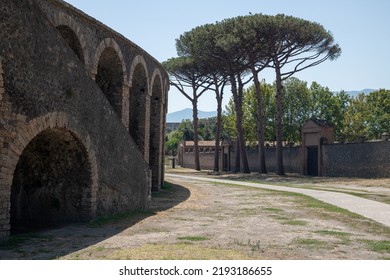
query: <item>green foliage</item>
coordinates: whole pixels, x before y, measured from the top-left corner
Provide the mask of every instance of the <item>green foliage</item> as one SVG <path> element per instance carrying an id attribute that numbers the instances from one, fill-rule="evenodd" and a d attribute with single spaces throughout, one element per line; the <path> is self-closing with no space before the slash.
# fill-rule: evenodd
<path id="1" fill-rule="evenodd" d="M 390 133 L 390 90 L 379 89 L 381 90 L 376 91 L 369 94 L 366 99 L 367 117 L 368 129 L 367 134 L 368 132 L 368 138 L 372 139 L 379 138 L 382 133 L 386 132 Z"/>
<path id="2" fill-rule="evenodd" d="M 354 98 L 350 98 L 349 104 L 344 117 L 344 125 L 343 136 L 346 141 L 355 141 L 361 136 L 367 136 L 369 127 L 368 129 L 366 118 L 367 118 L 366 101 L 366 97 L 364 94 L 360 94 Z"/>
<path id="3" fill-rule="evenodd" d="M 289 78 L 283 84 L 283 129 L 284 141 L 287 143 L 291 141 L 297 143 L 301 143 L 301 138 L 300 129 L 307 120 L 311 118 L 323 119 L 334 125 L 335 133 L 335 140 L 352 142 L 357 141 L 362 136 L 369 140 L 378 139 L 383 132 L 390 132 L 390 90 L 386 90 L 382 89 L 366 95 L 363 93 L 353 98 L 343 91 L 336 93 L 331 92 L 328 88 L 314 82 L 308 87 L 307 83 L 296 78 Z M 256 134 L 256 126 L 257 102 L 255 94 L 254 86 L 250 86 L 245 93 L 243 101 L 243 109 L 244 115 L 243 119 L 246 141 L 253 144 L 257 141 Z M 265 122 L 265 140 L 271 142 L 275 140 L 275 85 L 267 84 L 263 81 L 261 84 L 261 91 L 263 95 Z M 224 133 L 229 137 L 235 137 L 236 133 L 235 125 L 236 117 L 233 100 L 231 99 L 225 109 L 224 116 Z"/>
<path id="4" fill-rule="evenodd" d="M 349 105 L 346 109 L 344 119 L 343 135 L 346 141 L 356 141 L 359 137 L 363 136 L 367 139 L 379 139 L 381 134 L 385 132 L 390 132 L 390 90 L 380 89 L 380 90 L 372 92 L 368 95 L 360 94 L 354 98 L 350 98 Z"/>
<path id="5" fill-rule="evenodd" d="M 188 119 L 184 119 L 180 124 L 177 130 L 168 133 L 166 137 L 165 148 L 166 149 L 165 153 L 171 155 L 175 155 L 180 141 L 194 141 L 194 129 L 193 122 Z M 199 119 L 198 128 L 199 140 L 215 140 L 216 122 L 216 117 L 212 117 L 214 118 Z"/>
<path id="6" fill-rule="evenodd" d="M 179 237 L 176 239 L 180 240 L 193 241 L 203 241 L 208 240 L 208 238 L 203 236 L 184 236 L 183 237 Z"/>
<path id="7" fill-rule="evenodd" d="M 335 133 L 336 139 L 345 138 L 345 116 L 349 109 L 350 97 L 344 92 L 334 94 L 326 87 L 324 87 L 315 82 L 309 88 L 306 82 L 293 77 L 286 80 L 283 84 L 283 133 L 285 143 L 293 142 L 297 143 L 301 143 L 301 134 L 300 129 L 308 119 L 313 118 L 324 119 L 331 123 L 335 126 Z M 263 96 L 265 123 L 265 140 L 269 142 L 275 141 L 275 116 L 276 112 L 275 103 L 275 85 L 267 84 L 263 81 L 261 84 L 261 91 Z M 243 123 L 245 132 L 246 139 L 249 143 L 253 143 L 257 141 L 256 134 L 256 124 L 257 102 L 253 85 L 245 92 L 243 103 L 244 119 Z M 224 129 L 227 134 L 234 137 L 235 133 L 235 117 L 234 104 L 231 99 L 229 103 L 226 107 L 224 118 Z"/>
<path id="8" fill-rule="evenodd" d="M 284 140 L 288 142 L 301 142 L 301 135 L 300 130 L 303 124 L 311 117 L 313 109 L 313 101 L 311 97 L 311 91 L 307 88 L 307 83 L 300 80 L 296 78 L 290 78 L 284 83 L 283 90 L 284 113 L 283 116 L 283 130 Z"/>
<path id="9" fill-rule="evenodd" d="M 173 131 L 169 133 L 168 133 L 166 137 L 165 148 L 165 154 L 170 155 L 176 155 L 176 152 L 179 144 L 182 139 L 182 134 L 178 131 Z"/>
<path id="10" fill-rule="evenodd" d="M 344 121 L 345 115 L 348 109 L 348 105 L 350 101 L 350 97 L 343 91 L 339 93 L 335 94 L 329 90 L 329 88 L 322 86 L 315 82 L 313 82 L 310 88 L 311 96 L 313 105 L 312 110 L 311 117 L 325 120 L 334 125 L 335 133 L 335 137 L 337 141 L 346 137 L 343 135 L 344 125 L 345 125 Z"/>
<path id="11" fill-rule="evenodd" d="M 243 125 L 245 134 L 245 138 L 248 143 L 253 146 L 257 140 L 256 130 L 257 100 L 254 86 L 250 86 L 246 91 L 243 98 Z M 265 139 L 268 141 L 274 141 L 275 134 L 274 131 L 275 104 L 274 93 L 274 86 L 266 83 L 264 80 L 261 84 L 261 91 L 263 95 L 264 112 L 265 120 Z M 231 98 L 228 104 L 225 108 L 225 111 L 223 117 L 223 132 L 226 138 L 233 138 L 237 135 L 235 123 L 236 121 L 236 116 L 233 98 Z"/>
<path id="12" fill-rule="evenodd" d="M 390 253 L 390 241 L 388 240 L 379 240 L 381 241 L 373 240 L 363 240 L 363 242 L 367 244 L 370 249 L 371 250 L 375 252 L 386 253 Z"/>

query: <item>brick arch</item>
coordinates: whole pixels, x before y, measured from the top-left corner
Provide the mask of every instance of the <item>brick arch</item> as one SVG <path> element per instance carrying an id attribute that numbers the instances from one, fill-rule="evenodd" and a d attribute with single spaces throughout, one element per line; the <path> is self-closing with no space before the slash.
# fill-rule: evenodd
<path id="1" fill-rule="evenodd" d="M 163 84 L 164 100 L 163 102 L 166 104 L 167 104 L 168 96 L 168 92 L 170 88 L 169 79 L 165 78 Z"/>
<path id="2" fill-rule="evenodd" d="M 157 78 L 160 81 L 158 81 L 161 86 L 161 94 L 163 98 L 164 96 L 164 92 L 163 87 L 164 89 L 164 84 L 162 78 L 162 74 L 159 68 L 156 68 L 153 73 L 152 75 L 150 87 L 153 92 L 153 87 Z"/>
<path id="3" fill-rule="evenodd" d="M 111 38 L 103 39 L 96 50 L 93 65 L 91 71 L 92 78 L 94 79 L 103 92 L 114 109 L 117 113 L 123 124 L 127 127 L 127 103 L 128 95 L 127 74 L 126 65 L 123 54 L 117 42 Z"/>
<path id="4" fill-rule="evenodd" d="M 161 187 L 161 180 L 163 164 L 162 160 L 164 135 L 163 130 L 164 98 L 163 84 L 160 69 L 156 68 L 153 73 L 150 86 L 151 90 L 150 110 L 149 145 L 149 160 L 148 160 L 150 169 L 152 172 L 152 191 L 159 191 Z"/>
<path id="5" fill-rule="evenodd" d="M 2 151 L 3 160 L 6 164 L 2 165 L 0 171 L 0 189 L 5 190 L 9 193 L 8 198 L 3 196 L 2 200 L 8 201 L 9 208 L 11 201 L 11 187 L 13 183 L 14 175 L 20 158 L 27 146 L 39 135 L 45 131 L 53 129 L 62 129 L 74 135 L 76 140 L 81 143 L 86 154 L 90 177 L 90 189 L 83 195 L 82 204 L 86 211 L 85 216 L 89 218 L 95 217 L 96 213 L 96 205 L 98 186 L 98 179 L 97 162 L 95 152 L 92 147 L 89 137 L 85 138 L 81 136 L 78 129 L 73 127 L 65 113 L 60 112 L 58 113 L 52 113 L 33 119 L 26 123 L 19 125 L 18 130 L 13 141 L 9 143 L 5 151 Z M 9 215 L 8 219 L 12 218 Z"/>
<path id="6" fill-rule="evenodd" d="M 137 55 L 133 60 L 130 68 L 128 80 L 130 87 L 133 85 L 133 80 L 135 71 L 137 67 L 137 66 L 142 65 L 143 69 L 144 69 L 146 78 L 147 79 L 147 83 L 149 86 L 149 78 L 147 65 L 145 60 L 143 56 L 139 55 Z M 149 93 L 148 91 L 147 93 Z"/>
<path id="7" fill-rule="evenodd" d="M 150 97 L 151 95 L 148 71 L 147 65 L 145 60 L 142 56 L 138 55 L 133 60 L 130 68 L 128 85 L 130 85 L 129 98 L 129 111 L 128 115 L 129 131 L 131 136 L 144 156 L 144 160 L 149 161 L 149 137 L 150 115 Z"/>
<path id="8" fill-rule="evenodd" d="M 95 78 L 96 75 L 98 71 L 98 66 L 100 58 L 103 52 L 108 48 L 113 48 L 116 52 L 120 61 L 123 73 L 123 83 L 126 84 L 127 82 L 127 73 L 125 60 L 122 52 L 120 47 L 116 41 L 114 39 L 110 38 L 104 38 L 106 39 L 102 40 L 96 50 L 91 70 L 92 77 Z"/>
<path id="9" fill-rule="evenodd" d="M 68 15 L 63 13 L 59 13 L 58 15 L 53 16 L 52 21 L 54 26 L 57 27 L 62 26 L 66 26 L 72 30 L 77 37 L 79 41 L 83 55 L 83 61 L 87 70 L 88 66 L 89 68 L 89 53 L 85 37 L 84 36 L 79 25 L 73 18 Z"/>

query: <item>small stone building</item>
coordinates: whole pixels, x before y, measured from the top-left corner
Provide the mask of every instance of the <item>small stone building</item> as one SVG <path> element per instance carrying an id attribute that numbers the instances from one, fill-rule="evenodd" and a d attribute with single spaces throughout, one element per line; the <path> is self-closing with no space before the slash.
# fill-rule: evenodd
<path id="1" fill-rule="evenodd" d="M 177 155 L 178 160 L 178 164 L 183 167 L 190 168 L 195 168 L 194 157 L 194 141 L 181 141 L 179 144 Z M 202 169 L 213 169 L 214 162 L 215 146 L 215 141 L 214 140 L 210 141 L 200 141 L 198 142 L 200 158 L 200 164 Z"/>
<path id="2" fill-rule="evenodd" d="M 302 172 L 304 175 L 315 176 L 322 176 L 323 165 L 322 152 L 322 146 L 325 144 L 332 144 L 334 140 L 334 130 L 332 125 L 328 122 L 324 120 L 314 119 L 310 119 L 303 125 L 302 130 Z"/>

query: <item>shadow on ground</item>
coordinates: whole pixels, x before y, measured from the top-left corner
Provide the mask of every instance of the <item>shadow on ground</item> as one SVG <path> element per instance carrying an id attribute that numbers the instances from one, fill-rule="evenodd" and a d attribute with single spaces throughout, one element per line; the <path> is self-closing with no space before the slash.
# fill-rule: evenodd
<path id="1" fill-rule="evenodd" d="M 25 259 L 29 260 L 38 259 L 55 259 L 94 245 L 98 246 L 98 243 L 117 234 L 147 218 L 154 215 L 158 212 L 165 211 L 181 203 L 190 197 L 190 191 L 182 186 L 167 183 L 168 187 L 152 195 L 150 207 L 148 210 L 129 213 L 124 213 L 112 216 L 102 217 L 88 223 L 70 224 L 55 228 L 36 230 L 19 234 L 12 235 L 8 241 L 0 242 L 0 259 L 7 260 L 20 260 Z"/>

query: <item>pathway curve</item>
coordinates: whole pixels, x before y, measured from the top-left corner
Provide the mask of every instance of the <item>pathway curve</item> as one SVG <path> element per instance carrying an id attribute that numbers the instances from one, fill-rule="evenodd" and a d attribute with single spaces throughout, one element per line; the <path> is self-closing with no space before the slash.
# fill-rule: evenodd
<path id="1" fill-rule="evenodd" d="M 388 204 L 378 202 L 343 193 L 337 192 L 317 190 L 306 189 L 283 186 L 268 185 L 264 184 L 222 179 L 218 179 L 199 176 L 193 176 L 173 174 L 166 173 L 166 177 L 178 178 L 193 181 L 203 181 L 227 184 L 231 184 L 272 190 L 294 192 L 303 194 L 350 211 L 356 213 L 390 227 L 390 205 Z"/>

